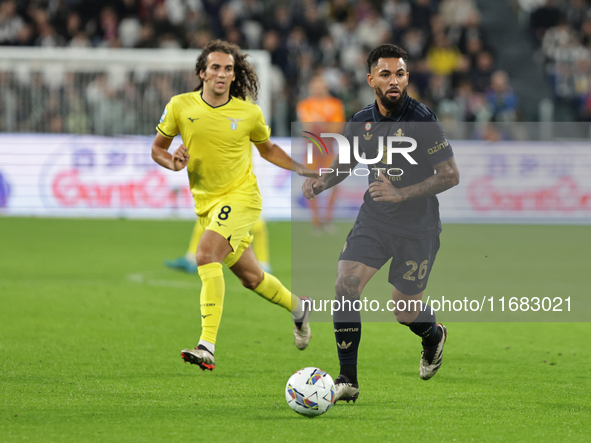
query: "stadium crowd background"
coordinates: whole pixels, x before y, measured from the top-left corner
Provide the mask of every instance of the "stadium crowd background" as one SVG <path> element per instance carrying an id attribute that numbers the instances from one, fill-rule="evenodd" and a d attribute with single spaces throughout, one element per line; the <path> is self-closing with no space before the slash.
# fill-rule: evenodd
<path id="1" fill-rule="evenodd" d="M 288 136 L 297 103 L 308 95 L 307 84 L 314 74 L 321 72 L 334 95 L 344 101 L 346 118 L 374 99 L 372 90 L 366 86 L 366 58 L 369 50 L 381 43 L 393 42 L 408 50 L 411 78 L 408 93 L 431 107 L 443 121 L 480 122 L 521 120 L 519 94 L 514 91 L 508 74 L 498 66 L 496 54 L 489 44 L 493 36 L 485 34 L 476 0 L 328 0 L 324 1 L 302 0 L 280 1 L 244 0 L 0 0 L 0 46 L 144 48 L 202 48 L 211 38 L 223 38 L 245 49 L 264 49 L 270 53 L 273 65 L 271 75 L 273 126 L 275 135 Z M 57 132 L 111 134 L 153 134 L 155 123 L 171 95 L 192 90 L 196 84 L 194 74 L 130 76 L 114 87 L 104 72 L 93 76 L 69 73 L 57 83 L 40 72 L 21 78 L 15 72 L 0 72 L 0 130 L 10 132 Z M 510 0 L 523 25 L 528 28 L 553 98 L 571 110 L 573 119 L 591 121 L 591 83 L 589 54 L 591 42 L 591 17 L 587 0 Z M 138 109 L 154 111 L 137 113 Z"/>
<path id="2" fill-rule="evenodd" d="M 581 121 L 591 122 L 591 12 L 588 0 L 520 0 L 519 4 L 521 14 L 528 19 L 532 37 L 538 50 L 537 54 L 542 61 L 554 101 L 567 110 L 572 112 L 571 118 Z"/>

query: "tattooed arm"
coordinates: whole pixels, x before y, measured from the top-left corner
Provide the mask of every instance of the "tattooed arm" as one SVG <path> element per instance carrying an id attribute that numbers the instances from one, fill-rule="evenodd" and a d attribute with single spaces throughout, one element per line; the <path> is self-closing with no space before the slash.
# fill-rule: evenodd
<path id="1" fill-rule="evenodd" d="M 424 198 L 433 196 L 459 184 L 459 172 L 457 166 L 453 157 L 434 166 L 436 173 L 432 176 L 422 182 L 403 188 L 396 188 L 390 182 L 380 171 L 382 181 L 377 181 L 370 184 L 369 190 L 370 194 L 374 201 L 382 201 L 396 203 L 412 199 Z"/>

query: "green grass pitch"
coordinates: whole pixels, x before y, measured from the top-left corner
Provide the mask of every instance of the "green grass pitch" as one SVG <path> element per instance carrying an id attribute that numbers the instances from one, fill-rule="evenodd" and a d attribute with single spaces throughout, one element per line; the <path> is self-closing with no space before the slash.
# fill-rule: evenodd
<path id="1" fill-rule="evenodd" d="M 338 366 L 331 323 L 314 323 L 310 348 L 301 352 L 295 348 L 288 314 L 241 287 L 232 273 L 226 272 L 226 301 L 216 352 L 216 370 L 206 373 L 181 361 L 179 350 L 196 345 L 200 329 L 198 277 L 167 270 L 161 261 L 183 254 L 193 224 L 189 222 L 155 221 L 0 218 L 0 441 L 78 442 L 85 441 L 324 441 L 589 441 L 591 430 L 591 323 L 450 322 L 442 370 L 427 383 L 417 377 L 421 343 L 404 326 L 383 322 L 364 323 L 359 366 L 361 394 L 357 404 L 337 404 L 324 416 L 310 420 L 293 413 L 284 400 L 284 386 L 291 373 L 304 366 L 318 366 L 337 376 Z M 442 237 L 442 246 L 426 293 L 452 296 L 453 291 L 498 293 L 515 290 L 539 290 L 562 295 L 589 290 L 589 242 L 591 226 L 506 226 L 446 225 Z M 290 283 L 290 224 L 269 223 L 273 272 L 289 287 Z M 348 228 L 341 224 L 337 236 L 321 240 L 334 251 L 325 262 L 320 278 L 332 287 L 337 257 Z M 376 281 L 373 291 L 382 290 L 382 283 Z"/>

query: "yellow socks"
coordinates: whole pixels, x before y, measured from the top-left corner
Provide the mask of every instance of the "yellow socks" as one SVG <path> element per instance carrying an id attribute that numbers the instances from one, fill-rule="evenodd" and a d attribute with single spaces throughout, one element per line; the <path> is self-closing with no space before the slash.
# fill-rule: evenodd
<path id="1" fill-rule="evenodd" d="M 299 300 L 297 296 L 294 295 L 286 288 L 282 284 L 277 278 L 270 274 L 264 273 L 263 281 L 253 290 L 259 295 L 265 298 L 271 302 L 280 305 L 292 313 L 292 306 L 294 310 L 298 305 Z"/>
<path id="2" fill-rule="evenodd" d="M 210 343 L 215 344 L 222 314 L 225 290 L 225 285 L 221 263 L 211 263 L 198 267 L 198 272 L 202 282 L 202 287 L 200 295 L 200 303 L 202 323 L 202 331 L 200 339 Z"/>

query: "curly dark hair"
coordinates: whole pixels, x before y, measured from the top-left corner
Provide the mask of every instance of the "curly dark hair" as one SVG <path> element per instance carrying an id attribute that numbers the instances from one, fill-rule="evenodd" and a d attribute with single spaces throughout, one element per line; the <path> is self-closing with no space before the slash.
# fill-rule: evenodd
<path id="1" fill-rule="evenodd" d="M 234 68 L 235 78 L 230 87 L 230 95 L 244 100 L 249 96 L 256 101 L 259 90 L 259 80 L 254 68 L 246 59 L 248 55 L 242 53 L 238 46 L 221 40 L 213 40 L 208 43 L 199 56 L 196 62 L 196 74 L 200 81 L 200 83 L 194 91 L 201 90 L 203 86 L 199 73 L 206 70 L 207 66 L 207 59 L 208 55 L 214 52 L 219 52 L 231 55 L 234 60 Z"/>
<path id="2" fill-rule="evenodd" d="M 408 59 L 408 55 L 406 51 L 398 46 L 391 44 L 382 44 L 373 49 L 369 55 L 367 59 L 368 70 L 371 74 L 371 69 L 376 66 L 380 58 L 402 58 L 406 64 Z"/>

